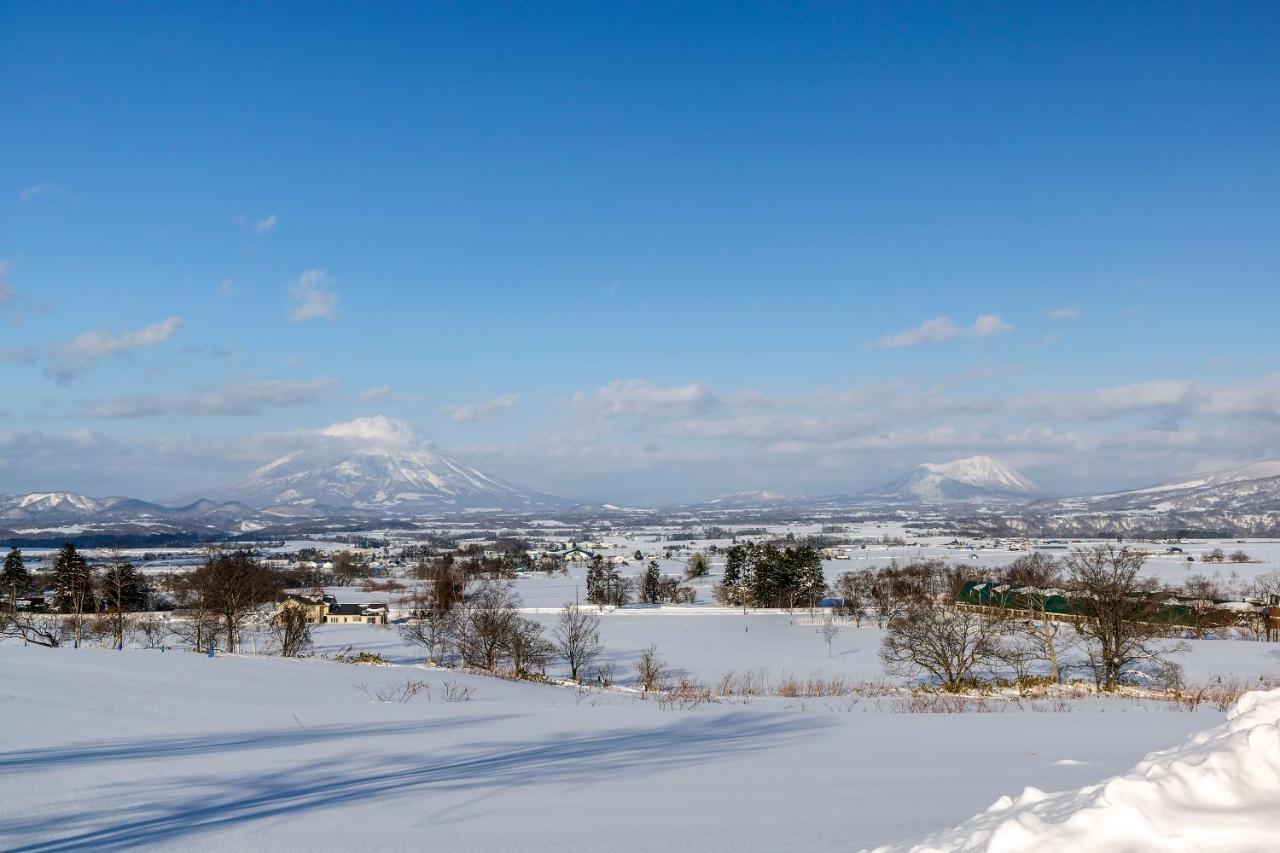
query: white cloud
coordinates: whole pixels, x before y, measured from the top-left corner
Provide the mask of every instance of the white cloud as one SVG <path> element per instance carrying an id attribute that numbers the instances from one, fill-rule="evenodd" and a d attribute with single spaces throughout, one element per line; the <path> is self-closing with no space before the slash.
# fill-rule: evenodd
<path id="1" fill-rule="evenodd" d="M 127 331 L 116 335 L 105 329 L 101 329 L 85 333 L 53 349 L 46 373 L 58 381 L 65 382 L 91 368 L 104 358 L 158 345 L 167 341 L 177 332 L 182 323 L 181 317 L 171 317 L 136 331 Z"/>
<path id="2" fill-rule="evenodd" d="M 1048 318 L 1052 320 L 1058 321 L 1078 319 L 1081 315 L 1081 310 L 1076 306 L 1062 306 L 1047 310 L 1045 313 Z"/>
<path id="3" fill-rule="evenodd" d="M 592 410 L 604 417 L 690 414 L 704 410 L 717 404 L 716 397 L 708 386 L 698 383 L 679 386 L 662 386 L 645 379 L 617 380 L 592 392 L 578 392 L 573 396 L 574 406 Z"/>
<path id="4" fill-rule="evenodd" d="M 889 335 L 884 336 L 870 343 L 871 347 L 886 348 L 907 348 L 929 343 L 938 343 L 959 338 L 982 338 L 1011 332 L 1013 327 L 1002 320 L 999 314 L 985 314 L 977 317 L 971 326 L 966 327 L 958 326 L 948 317 L 939 317 L 927 320 L 917 326 Z"/>
<path id="5" fill-rule="evenodd" d="M 511 409 L 517 405 L 520 400 L 520 395 L 511 393 L 502 395 L 486 401 L 469 404 L 448 407 L 444 410 L 454 422 L 476 422 L 492 420 L 498 413 Z"/>
<path id="6" fill-rule="evenodd" d="M 294 304 L 289 313 L 289 319 L 293 322 L 302 322 L 319 318 L 333 320 L 337 318 L 336 308 L 338 297 L 331 289 L 331 277 L 321 270 L 314 269 L 304 272 L 289 288 L 289 292 Z"/>
<path id="7" fill-rule="evenodd" d="M 228 297 L 234 295 L 237 291 L 237 287 L 234 280 L 228 278 L 221 281 L 217 287 L 217 292 L 219 296 Z"/>
<path id="8" fill-rule="evenodd" d="M 48 181 L 44 181 L 19 191 L 18 196 L 20 202 L 25 203 L 45 195 L 60 195 L 64 192 L 52 182 Z"/>
<path id="9" fill-rule="evenodd" d="M 389 385 L 381 385 L 368 388 L 356 395 L 359 400 L 369 402 L 386 400 L 394 396 L 394 389 Z"/>
<path id="10" fill-rule="evenodd" d="M 410 446 L 419 442 L 416 432 L 408 422 L 378 415 L 358 418 L 349 421 L 336 423 L 318 431 L 321 436 L 349 441 L 364 445 L 374 445 L 396 447 Z"/>
<path id="11" fill-rule="evenodd" d="M 337 382 L 329 376 L 300 381 L 252 378 L 217 389 L 185 394 L 121 397 L 88 403 L 83 408 L 81 414 L 88 417 L 115 419 L 131 419 L 162 416 L 237 416 L 254 415 L 268 408 L 301 406 L 323 402 L 337 386 Z"/>
<path id="12" fill-rule="evenodd" d="M 278 222 L 277 214 L 273 213 L 253 223 L 253 230 L 258 233 L 269 233 L 275 230 Z"/>

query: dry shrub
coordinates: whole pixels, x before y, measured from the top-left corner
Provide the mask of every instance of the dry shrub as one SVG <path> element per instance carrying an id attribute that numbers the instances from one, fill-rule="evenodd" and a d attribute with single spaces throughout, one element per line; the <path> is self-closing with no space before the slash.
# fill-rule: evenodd
<path id="1" fill-rule="evenodd" d="M 643 691 L 647 693 L 662 688 L 662 682 L 665 672 L 665 662 L 658 656 L 656 646 L 651 645 L 642 651 L 636 665 L 637 678 Z"/>
<path id="2" fill-rule="evenodd" d="M 456 682 L 448 681 L 444 681 L 442 699 L 446 702 L 466 702 L 470 701 L 475 692 L 475 687 L 471 685 L 467 685 Z"/>
<path id="3" fill-rule="evenodd" d="M 1180 709 L 1190 711 L 1198 709 L 1201 704 L 1209 704 L 1217 710 L 1224 712 L 1228 709 L 1247 691 L 1273 689 L 1280 685 L 1280 680 L 1261 675 L 1256 682 L 1247 682 L 1235 676 L 1219 676 L 1203 685 L 1188 685 L 1182 688 L 1169 691 L 1166 697 Z"/>
<path id="4" fill-rule="evenodd" d="M 715 688 L 715 695 L 725 697 L 734 696 L 741 697 L 764 696 L 770 693 L 766 669 L 749 669 L 740 674 L 730 671 L 721 676 Z"/>
<path id="5" fill-rule="evenodd" d="M 405 585 L 395 580 L 389 580 L 379 581 L 372 579 L 367 579 L 362 582 L 361 589 L 365 592 L 394 592 L 406 589 Z"/>
<path id="6" fill-rule="evenodd" d="M 675 686 L 664 691 L 658 696 L 659 707 L 664 710 L 669 710 L 673 709 L 684 710 L 695 708 L 700 705 L 714 703 L 718 701 L 711 691 L 705 684 L 683 676 Z"/>
<path id="7" fill-rule="evenodd" d="M 425 693 L 427 701 L 431 701 L 431 694 L 429 686 L 426 682 L 419 680 L 409 680 L 401 684 L 395 684 L 377 688 L 372 694 L 365 684 L 357 685 L 371 701 L 377 701 L 387 703 L 406 703 L 420 694 Z"/>
<path id="8" fill-rule="evenodd" d="M 334 656 L 333 660 L 341 663 L 386 666 L 391 664 L 377 652 L 353 652 L 351 647 L 347 647 L 344 651 Z"/>
<path id="9" fill-rule="evenodd" d="M 946 693 L 915 690 L 893 698 L 890 703 L 891 710 L 900 713 L 924 713 L 947 714 L 970 713 L 992 713 L 1006 708 L 1008 704 L 979 696 L 975 697 Z"/>

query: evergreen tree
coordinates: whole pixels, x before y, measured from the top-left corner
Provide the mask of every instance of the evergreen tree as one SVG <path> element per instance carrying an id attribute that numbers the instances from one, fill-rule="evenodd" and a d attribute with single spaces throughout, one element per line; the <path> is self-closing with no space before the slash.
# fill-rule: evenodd
<path id="1" fill-rule="evenodd" d="M 28 592 L 33 585 L 31 576 L 25 567 L 24 559 L 21 551 L 14 546 L 7 555 L 4 561 L 3 569 L 0 573 L 0 592 L 6 597 L 15 598 Z"/>
<path id="2" fill-rule="evenodd" d="M 598 605 L 607 603 L 608 595 L 608 571 L 600 554 L 592 558 L 586 577 L 587 597 L 587 602 Z"/>
<path id="3" fill-rule="evenodd" d="M 91 609 L 94 600 L 92 571 L 84 557 L 80 554 L 72 543 L 68 542 L 60 550 L 53 562 L 53 575 L 55 591 L 54 605 L 62 613 L 82 613 Z"/>
<path id="4" fill-rule="evenodd" d="M 807 606 L 814 606 L 828 593 L 820 554 L 811 545 L 803 545 L 795 549 L 792 559 L 795 564 L 795 575 L 798 588 L 798 600 Z"/>
<path id="5" fill-rule="evenodd" d="M 102 604 L 107 610 L 131 612 L 146 609 L 150 595 L 150 589 L 145 577 L 130 561 L 114 558 L 102 577 Z"/>
<path id="6" fill-rule="evenodd" d="M 726 563 L 719 586 L 716 593 L 718 599 L 722 604 L 738 605 L 742 604 L 742 592 L 741 585 L 746 566 L 746 550 L 743 546 L 735 544 L 726 551 Z"/>
<path id="7" fill-rule="evenodd" d="M 641 582 L 640 599 L 642 603 L 651 604 L 661 603 L 663 595 L 662 586 L 662 578 L 657 560 L 650 560 Z"/>

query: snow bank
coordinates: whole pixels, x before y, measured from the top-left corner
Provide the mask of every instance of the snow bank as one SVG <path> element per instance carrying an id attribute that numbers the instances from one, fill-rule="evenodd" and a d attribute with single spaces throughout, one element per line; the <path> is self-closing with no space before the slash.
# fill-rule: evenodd
<path id="1" fill-rule="evenodd" d="M 1272 851 L 1280 847 L 1280 690 L 1246 693 L 1228 713 L 1226 723 L 1192 736 L 1184 745 L 1147 755 L 1132 771 L 1096 785 L 1050 795 L 1029 786 L 1016 800 L 1004 796 L 983 813 L 951 830 L 933 835 L 920 844 L 903 848 L 881 847 L 877 851 L 908 850 L 917 853 L 984 850 L 992 851 L 1073 850 L 1122 851 Z"/>

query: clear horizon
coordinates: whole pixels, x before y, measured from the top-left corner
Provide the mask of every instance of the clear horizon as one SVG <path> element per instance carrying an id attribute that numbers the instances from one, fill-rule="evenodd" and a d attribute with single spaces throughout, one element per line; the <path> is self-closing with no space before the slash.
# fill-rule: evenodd
<path id="1" fill-rule="evenodd" d="M 224 485 L 332 426 L 381 415 L 484 472 L 523 486 L 585 500 L 670 504 L 753 490 L 809 495 L 856 492 L 888 482 L 919 464 L 990 454 L 1055 494 L 1101 493 L 1280 457 L 1280 363 L 1273 329 L 1280 302 L 1280 8 L 1273 4 L 936 8 L 717 6 L 395 7 L 147 7 L 13 2 L 0 7 L 0 87 L 10 120 L 0 177 L 0 492 L 62 491 L 163 500 Z"/>

